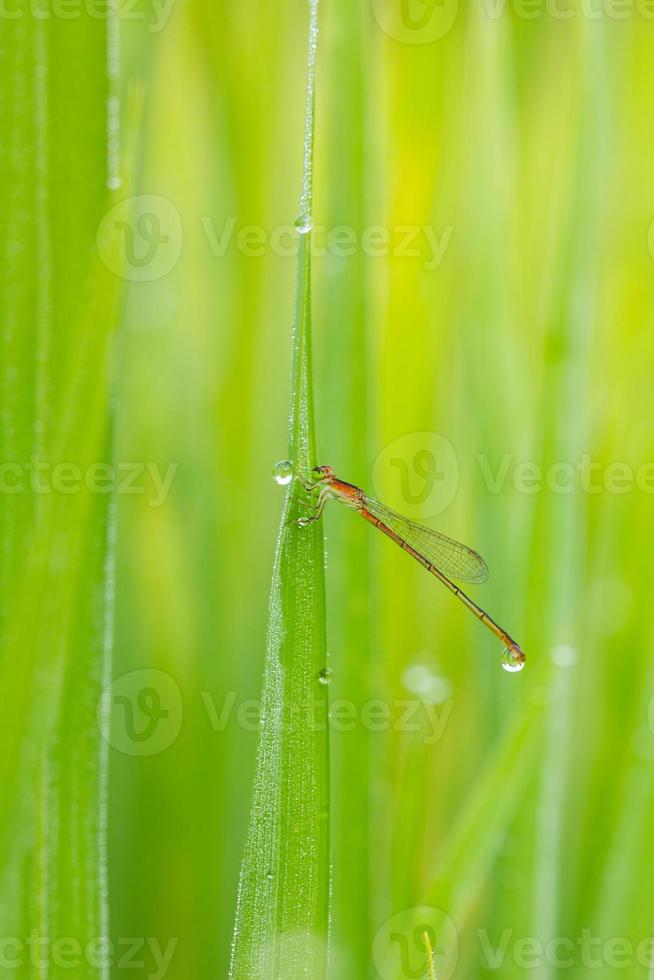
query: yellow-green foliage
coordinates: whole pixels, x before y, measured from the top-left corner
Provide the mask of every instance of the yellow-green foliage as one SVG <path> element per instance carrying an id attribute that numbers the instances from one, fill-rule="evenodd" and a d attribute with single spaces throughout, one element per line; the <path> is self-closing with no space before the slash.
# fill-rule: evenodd
<path id="1" fill-rule="evenodd" d="M 484 2 L 435 5 L 454 20 L 441 38 L 414 44 L 385 18 L 392 0 L 324 0 L 318 69 L 314 199 L 313 322 L 317 458 L 392 505 L 473 545 L 488 559 L 492 578 L 473 594 L 525 646 L 528 667 L 515 677 L 501 671 L 497 643 L 431 576 L 349 511 L 332 503 L 325 512 L 327 636 L 331 677 L 332 976 L 335 980 L 401 976 L 389 934 L 408 927 L 396 914 L 429 905 L 449 915 L 458 936 L 457 978 L 496 976 L 548 980 L 566 972 L 547 959 L 528 967 L 519 940 L 562 938 L 575 980 L 618 975 L 650 980 L 637 946 L 650 935 L 654 751 L 649 583 L 652 541 L 654 282 L 650 224 L 654 217 L 653 24 L 640 3 L 618 18 L 614 3 L 525 5 Z M 146 82 L 141 157 L 130 194 L 152 195 L 171 263 L 147 282 L 130 271 L 115 377 L 116 459 L 174 468 L 171 489 L 157 507 L 154 492 L 118 494 L 114 675 L 149 669 L 151 687 L 171 679 L 178 696 L 171 741 L 142 756 L 113 747 L 109 834 L 112 935 L 178 938 L 169 978 L 226 977 L 239 873 L 250 813 L 259 730 L 256 705 L 261 696 L 273 562 L 284 493 L 271 479 L 271 466 L 288 454 L 288 373 L 296 264 L 293 224 L 301 182 L 308 5 L 302 0 L 258 4 L 195 0 L 176 6 L 156 31 L 152 16 L 123 22 L 123 88 L 136 76 Z M 48 274 L 57 304 L 45 363 L 58 406 L 75 400 L 58 351 L 81 344 L 86 264 L 104 210 L 104 162 L 91 149 L 104 139 L 105 74 L 94 81 L 96 40 L 80 45 L 92 63 L 53 53 L 51 99 L 96 100 L 79 115 L 93 131 L 71 132 L 53 121 L 50 266 L 33 241 L 28 257 L 5 246 L 3 324 L 9 295 L 28 331 L 2 335 L 4 459 L 10 417 L 24 434 L 32 424 L 31 338 L 38 318 L 30 285 Z M 42 593 L 21 591 L 13 571 L 2 609 L 14 621 L 3 663 L 3 773 L 36 781 L 34 750 L 53 733 L 52 702 L 32 686 L 37 656 L 27 628 L 40 614 Z M 2 93 L 2 201 L 22 213 L 40 178 L 31 172 L 15 185 L 16 156 L 4 137 L 13 67 L 4 58 Z M 50 664 L 72 683 L 90 655 L 82 619 L 55 621 Z M 7 555 L 15 570 L 33 515 L 2 496 Z M 88 424 L 107 419 L 93 388 L 75 405 Z M 632 945 L 631 966 L 618 971 L 605 944 L 617 937 Z M 2 792 L 0 831 L 18 825 L 18 802 Z M 422 930 L 410 937 L 413 969 L 427 968 Z M 600 970 L 583 953 L 584 929 L 599 939 Z M 18 131 L 28 145 L 37 109 L 25 107 Z M 76 590 L 92 566 L 76 563 L 65 587 Z M 435 947 L 436 975 L 448 977 L 451 940 L 444 961 Z M 504 959 L 494 973 L 489 955 L 505 938 Z M 114 706 L 116 731 L 125 723 L 120 703 Z M 3 884 L 3 911 L 15 894 Z M 415 17 L 431 5 L 411 0 Z M 95 725 L 95 704 L 82 716 Z"/>

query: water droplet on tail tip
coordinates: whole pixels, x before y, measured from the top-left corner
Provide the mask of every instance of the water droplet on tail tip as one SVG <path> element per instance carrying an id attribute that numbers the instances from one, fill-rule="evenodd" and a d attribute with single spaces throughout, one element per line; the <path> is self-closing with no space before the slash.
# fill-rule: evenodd
<path id="1" fill-rule="evenodd" d="M 288 485 L 291 481 L 293 477 L 293 462 L 290 460 L 281 460 L 273 467 L 273 478 L 278 485 Z"/>
<path id="2" fill-rule="evenodd" d="M 514 673 L 522 671 L 525 666 L 525 658 L 521 651 L 518 653 L 514 650 L 508 647 L 504 651 L 502 656 L 501 663 L 502 668 L 507 672 Z"/>

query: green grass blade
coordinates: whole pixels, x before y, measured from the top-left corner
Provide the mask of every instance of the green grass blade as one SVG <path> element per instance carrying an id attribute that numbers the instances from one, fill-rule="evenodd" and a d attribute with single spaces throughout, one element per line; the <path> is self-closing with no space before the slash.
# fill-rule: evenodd
<path id="1" fill-rule="evenodd" d="M 311 370 L 311 271 L 310 238 L 312 183 L 314 94 L 318 4 L 311 3 L 303 193 L 298 222 L 300 232 L 293 352 L 289 452 L 299 480 L 291 483 L 283 511 L 275 561 L 269 613 L 269 629 L 262 701 L 262 723 L 249 828 L 242 867 L 230 974 L 233 979 L 305 977 L 317 980 L 326 975 L 329 908 L 329 783 L 327 687 L 320 677 L 326 666 L 326 649 L 323 533 L 320 524 L 301 529 L 295 522 L 302 511 L 301 480 L 306 479 L 316 461 Z"/>
<path id="2" fill-rule="evenodd" d="M 0 270 L 2 359 L 0 458 L 22 471 L 22 480 L 3 496 L 0 572 L 0 718 L 2 806 L 0 810 L 0 932 L 20 945 L 23 966 L 16 976 L 31 975 L 25 943 L 31 934 L 39 941 L 40 976 L 49 976 L 56 954 L 54 943 L 65 936 L 84 977 L 107 977 L 108 912 L 106 834 L 107 753 L 95 715 L 109 671 L 112 560 L 110 496 L 96 491 L 91 468 L 111 463 L 110 356 L 120 278 L 109 272 L 106 252 L 96 253 L 96 233 L 108 203 L 107 184 L 114 185 L 116 122 L 108 123 L 107 109 L 115 82 L 115 59 L 107 59 L 108 37 L 115 37 L 116 17 L 100 20 L 85 12 L 73 21 L 36 18 L 25 11 L 2 27 L 0 119 L 3 133 L 11 133 L 0 154 L 1 266 Z M 98 954 L 87 959 L 89 943 Z"/>

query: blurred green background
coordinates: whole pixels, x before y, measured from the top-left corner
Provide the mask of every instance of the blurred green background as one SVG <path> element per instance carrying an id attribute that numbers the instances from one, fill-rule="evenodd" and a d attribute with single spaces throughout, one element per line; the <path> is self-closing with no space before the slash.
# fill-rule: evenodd
<path id="1" fill-rule="evenodd" d="M 654 174 L 654 22 L 645 4 L 518 4 L 373 0 L 322 0 L 318 79 L 314 237 L 314 328 L 318 442 L 323 462 L 401 511 L 477 547 L 490 563 L 490 583 L 472 593 L 525 646 L 529 664 L 519 676 L 501 671 L 496 641 L 418 566 L 354 515 L 333 504 L 326 511 L 333 815 L 333 980 L 428 976 L 419 927 L 448 916 L 447 954 L 437 957 L 438 977 L 654 977 L 651 865 L 654 853 L 654 675 L 649 587 L 654 526 L 653 258 Z M 60 22 L 49 99 L 82 123 L 61 137 L 86 148 L 89 173 L 107 171 L 102 115 L 106 98 L 120 99 L 124 184 L 106 195 L 99 184 L 86 226 L 74 222 L 80 253 L 60 274 L 77 276 L 95 247 L 95 228 L 125 197 L 121 266 L 100 246 L 100 258 L 125 288 L 112 356 L 113 458 L 118 463 L 146 463 L 173 481 L 161 495 L 146 473 L 143 494 L 116 494 L 114 693 L 110 755 L 108 874 L 111 936 L 177 940 L 167 977 L 186 980 L 226 976 L 255 759 L 270 577 L 282 493 L 271 479 L 272 464 L 287 455 L 288 375 L 303 124 L 307 9 L 306 0 L 189 0 L 168 8 L 121 10 L 121 78 L 105 81 L 103 20 Z M 77 211 L 89 174 L 72 181 L 64 160 L 51 183 Z M 24 148 L 5 142 L 4 192 L 35 149 L 26 136 Z M 65 225 L 54 218 L 53 254 L 68 258 Z M 0 912 L 27 891 L 6 875 Z M 4 68 L 9 82 L 32 77 L 18 57 Z M 142 953 L 130 976 L 155 976 L 152 955 Z M 95 71 L 97 102 L 85 108 L 81 94 Z M 7 822 L 20 820 L 15 796 L 4 796 Z M 87 647 L 68 632 L 71 663 Z M 78 732 L 96 724 L 92 697 Z M 61 336 L 75 326 L 60 300 Z M 30 52 L 43 33 L 16 35 Z M 5 432 L 18 406 L 5 396 Z M 170 713 L 147 734 L 158 709 Z"/>

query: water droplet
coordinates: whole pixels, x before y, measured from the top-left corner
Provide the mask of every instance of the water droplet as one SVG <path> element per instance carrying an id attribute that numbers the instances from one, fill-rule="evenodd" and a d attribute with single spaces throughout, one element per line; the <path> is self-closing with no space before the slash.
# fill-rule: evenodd
<path id="1" fill-rule="evenodd" d="M 275 878 L 274 877 L 273 871 L 268 871 L 266 875 L 266 878 L 270 881 L 271 881 Z"/>
<path id="2" fill-rule="evenodd" d="M 119 190 L 122 186 L 122 180 L 120 176 L 110 176 L 107 180 L 107 186 L 109 190 Z"/>
<path id="3" fill-rule="evenodd" d="M 288 485 L 291 481 L 293 477 L 293 462 L 289 459 L 280 461 L 273 467 L 273 475 L 275 482 L 279 485 Z"/>
<path id="4" fill-rule="evenodd" d="M 299 234 L 307 234 L 312 230 L 313 224 L 310 215 L 300 215 L 295 222 L 295 227 Z"/>
<path id="5" fill-rule="evenodd" d="M 519 672 L 524 668 L 525 664 L 524 654 L 520 651 L 519 653 L 513 648 L 506 647 L 503 653 L 501 661 L 501 665 L 504 670 L 511 673 Z"/>
<path id="6" fill-rule="evenodd" d="M 332 679 L 333 673 L 332 668 L 326 667 L 319 672 L 318 679 L 321 684 L 326 685 L 330 684 Z"/>

